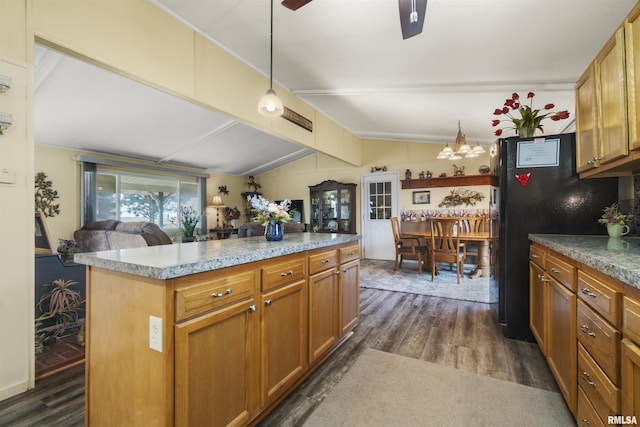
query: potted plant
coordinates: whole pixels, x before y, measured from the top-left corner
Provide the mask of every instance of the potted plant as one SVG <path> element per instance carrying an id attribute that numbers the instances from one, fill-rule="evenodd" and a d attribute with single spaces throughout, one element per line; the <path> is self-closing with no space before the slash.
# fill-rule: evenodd
<path id="1" fill-rule="evenodd" d="M 55 327 L 49 337 L 57 340 L 66 336 L 65 333 L 70 325 L 77 322 L 79 312 L 83 310 L 82 305 L 84 301 L 79 291 L 72 288 L 78 284 L 78 282 L 70 280 L 58 279 L 44 285 L 48 290 L 41 297 L 38 303 L 38 309 L 44 313 L 34 320 L 38 323 L 48 319 L 55 319 Z"/>
<path id="2" fill-rule="evenodd" d="M 72 263 L 74 259 L 74 254 L 82 252 L 83 250 L 74 240 L 64 239 L 59 239 L 59 244 L 57 248 L 57 251 L 61 260 L 65 263 Z"/>
<path id="3" fill-rule="evenodd" d="M 182 242 L 192 242 L 196 240 L 196 238 L 194 234 L 196 227 L 200 220 L 199 214 L 190 206 L 182 206 L 179 219 L 182 233 Z"/>
<path id="4" fill-rule="evenodd" d="M 619 210 L 619 205 L 617 201 L 608 207 L 605 207 L 602 211 L 603 213 L 598 222 L 606 225 L 609 236 L 614 237 L 620 237 L 629 233 L 629 228 L 626 223 L 633 218 L 633 215 L 622 214 Z"/>
<path id="5" fill-rule="evenodd" d="M 280 241 L 283 237 L 283 228 L 282 224 L 292 220 L 289 213 L 290 201 L 286 199 L 280 204 L 269 201 L 261 196 L 255 197 L 247 197 L 253 209 L 254 216 L 252 220 L 261 224 L 265 227 L 265 238 L 269 241 Z"/>

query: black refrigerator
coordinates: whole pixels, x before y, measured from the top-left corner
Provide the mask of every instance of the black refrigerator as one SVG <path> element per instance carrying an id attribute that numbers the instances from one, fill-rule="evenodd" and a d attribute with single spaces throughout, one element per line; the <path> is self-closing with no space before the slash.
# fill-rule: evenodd
<path id="1" fill-rule="evenodd" d="M 574 234 L 591 235 L 606 234 L 606 228 L 598 222 L 602 209 L 618 199 L 618 178 L 579 179 L 576 169 L 576 151 L 575 132 L 534 138 L 524 138 L 512 137 L 498 140 L 497 156 L 491 160 L 499 179 L 499 187 L 493 199 L 495 208 L 493 214 L 497 216 L 498 239 L 496 243 L 497 263 L 494 274 L 498 290 L 498 321 L 502 326 L 504 337 L 528 341 L 534 340 L 529 327 L 529 233 L 548 234 Z"/>

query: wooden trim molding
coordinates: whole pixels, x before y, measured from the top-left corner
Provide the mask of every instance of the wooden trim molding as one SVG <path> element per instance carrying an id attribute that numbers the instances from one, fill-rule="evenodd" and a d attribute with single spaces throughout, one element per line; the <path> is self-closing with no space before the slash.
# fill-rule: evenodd
<path id="1" fill-rule="evenodd" d="M 469 176 L 457 176 L 447 177 L 425 178 L 419 179 L 401 180 L 402 189 L 432 188 L 445 187 L 467 186 L 482 185 L 487 185 L 498 186 L 499 184 L 498 176 L 488 175 L 471 175 Z"/>

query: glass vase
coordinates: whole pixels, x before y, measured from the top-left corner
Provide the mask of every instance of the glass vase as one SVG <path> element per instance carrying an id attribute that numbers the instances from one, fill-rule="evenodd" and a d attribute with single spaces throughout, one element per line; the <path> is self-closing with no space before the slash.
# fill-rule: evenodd
<path id="1" fill-rule="evenodd" d="M 268 223 L 265 228 L 265 237 L 267 241 L 281 241 L 283 238 L 283 224 L 274 224 Z"/>

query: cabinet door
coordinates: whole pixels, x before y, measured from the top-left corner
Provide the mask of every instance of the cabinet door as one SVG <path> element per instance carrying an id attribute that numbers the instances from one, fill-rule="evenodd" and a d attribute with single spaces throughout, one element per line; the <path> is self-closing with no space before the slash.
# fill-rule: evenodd
<path id="1" fill-rule="evenodd" d="M 546 322 L 549 326 L 546 331 L 547 353 L 547 361 L 559 387 L 572 414 L 576 414 L 577 398 L 577 348 L 576 325 L 577 298 L 575 294 L 554 279 L 549 279 L 547 290 L 547 313 Z"/>
<path id="2" fill-rule="evenodd" d="M 575 97 L 576 101 L 576 164 L 578 173 L 595 167 L 594 160 L 597 154 L 597 149 L 596 108 L 596 86 L 594 73 L 596 66 L 592 64 L 578 81 L 576 85 Z"/>
<path id="3" fill-rule="evenodd" d="M 255 312 L 254 300 L 250 299 L 207 314 L 177 325 L 175 329 L 175 352 L 176 426 L 198 426 L 211 425 L 222 426 L 247 424 L 257 410 L 258 370 L 259 366 L 255 359 L 259 316 Z"/>
<path id="4" fill-rule="evenodd" d="M 627 103 L 629 126 L 629 150 L 640 149 L 640 18 L 640 4 L 637 4 L 627 18 L 625 26 L 626 60 L 627 82 Z"/>
<path id="5" fill-rule="evenodd" d="M 542 351 L 546 357 L 547 353 L 545 338 L 545 291 L 546 285 L 544 271 L 541 267 L 530 261 L 530 274 L 529 278 L 530 288 L 530 328 Z"/>
<path id="6" fill-rule="evenodd" d="M 309 362 L 312 363 L 325 353 L 328 349 L 336 343 L 340 334 L 339 326 L 338 271 L 334 268 L 323 272 L 310 276 L 309 281 Z"/>
<path id="7" fill-rule="evenodd" d="M 280 395 L 306 371 L 307 363 L 307 302 L 305 281 L 302 280 L 267 293 L 262 296 L 261 334 L 262 342 L 262 406 L 266 405 Z"/>
<path id="8" fill-rule="evenodd" d="M 640 347 L 630 340 L 626 338 L 622 340 L 621 393 L 622 400 L 621 405 L 621 413 L 625 415 L 640 414 Z"/>
<path id="9" fill-rule="evenodd" d="M 355 260 L 340 266 L 340 311 L 341 315 L 340 318 L 341 336 L 353 329 L 357 323 L 359 318 L 359 260 Z"/>
<path id="10" fill-rule="evenodd" d="M 598 121 L 600 125 L 598 129 L 599 151 L 600 163 L 605 163 L 628 155 L 628 123 L 627 116 L 625 59 L 624 38 L 624 28 L 620 28 L 607 43 L 596 59 L 596 69 L 597 83 L 596 92 L 598 96 Z"/>

